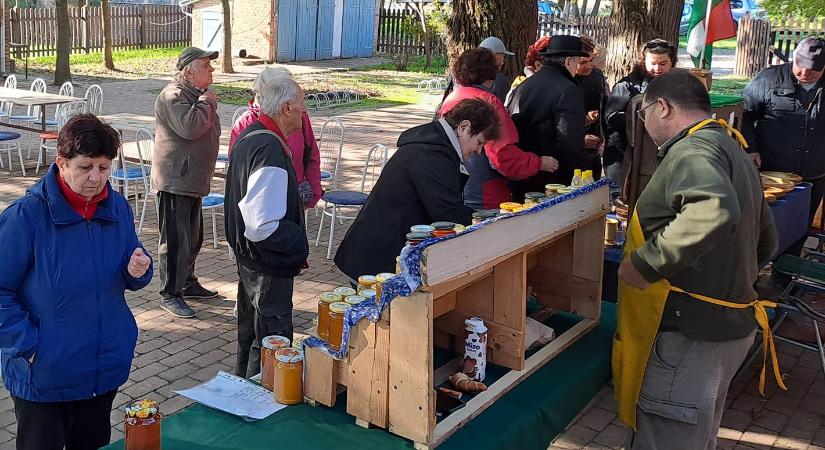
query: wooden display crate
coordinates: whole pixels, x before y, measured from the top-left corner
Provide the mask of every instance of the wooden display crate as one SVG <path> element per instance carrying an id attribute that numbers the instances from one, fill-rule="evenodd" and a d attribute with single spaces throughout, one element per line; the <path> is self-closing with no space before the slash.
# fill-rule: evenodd
<path id="1" fill-rule="evenodd" d="M 422 286 L 410 296 L 395 298 L 378 323 L 360 321 L 351 334 L 347 361 L 336 361 L 316 349 L 306 349 L 305 394 L 310 401 L 333 406 L 339 384 L 347 388 L 347 410 L 362 425 L 372 424 L 414 441 L 419 448 L 434 448 L 523 380 L 597 325 L 600 311 L 604 224 L 609 207 L 607 185 L 542 211 L 498 221 L 473 232 L 427 247 L 422 256 Z M 488 362 L 512 369 L 483 392 L 470 399 L 465 406 L 436 424 L 434 388 L 458 370 L 460 357 L 441 367 L 434 367 L 434 345 L 463 352 L 464 318 L 481 317 L 488 329 Z M 525 357 L 525 331 L 527 290 L 545 307 L 572 312 L 582 317 L 581 321 L 531 356 Z"/>

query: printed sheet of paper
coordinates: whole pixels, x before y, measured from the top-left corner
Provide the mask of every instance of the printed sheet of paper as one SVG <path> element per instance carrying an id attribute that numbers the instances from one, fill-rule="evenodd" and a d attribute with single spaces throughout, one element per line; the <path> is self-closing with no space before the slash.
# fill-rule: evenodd
<path id="1" fill-rule="evenodd" d="M 175 392 L 206 406 L 239 416 L 247 420 L 261 420 L 287 406 L 276 402 L 272 393 L 261 386 L 242 378 L 220 370 L 215 377 L 206 382 L 188 389 L 179 390 Z"/>

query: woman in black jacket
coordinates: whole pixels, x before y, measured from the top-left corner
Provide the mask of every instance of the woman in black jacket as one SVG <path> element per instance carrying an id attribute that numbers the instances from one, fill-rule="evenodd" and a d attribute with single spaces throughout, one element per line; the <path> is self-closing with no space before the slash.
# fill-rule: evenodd
<path id="1" fill-rule="evenodd" d="M 468 175 L 462 160 L 472 154 L 479 153 L 487 141 L 496 139 L 499 124 L 492 105 L 480 99 L 467 99 L 460 102 L 439 120 L 409 129 L 401 134 L 397 144 L 398 150 L 386 165 L 363 207 L 341 243 L 334 260 L 338 268 L 354 281 L 361 275 L 394 272 L 396 258 L 405 244 L 407 234 L 413 225 L 444 221 L 465 224 L 470 224 L 473 210 L 464 205 L 462 191 Z"/>

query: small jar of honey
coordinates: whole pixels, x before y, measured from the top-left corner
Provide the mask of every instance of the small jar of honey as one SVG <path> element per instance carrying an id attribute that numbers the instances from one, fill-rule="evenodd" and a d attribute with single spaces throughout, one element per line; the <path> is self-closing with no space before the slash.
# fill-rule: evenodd
<path id="1" fill-rule="evenodd" d="M 324 340 L 328 340 L 328 331 L 329 327 L 328 322 L 328 317 L 329 305 L 332 303 L 342 301 L 342 296 L 334 292 L 326 292 L 321 294 L 320 293 L 318 305 L 318 318 L 317 333 L 318 337 Z"/>
<path id="2" fill-rule="evenodd" d="M 336 302 L 329 305 L 329 337 L 328 341 L 329 347 L 335 351 L 339 351 L 341 349 L 344 318 L 347 309 L 349 309 L 351 305 L 345 302 Z"/>
<path id="3" fill-rule="evenodd" d="M 125 450 L 161 450 L 161 427 L 162 415 L 159 411 L 158 403 L 153 400 L 138 400 L 129 404 L 126 409 L 124 428 L 124 446 Z"/>
<path id="4" fill-rule="evenodd" d="M 273 389 L 275 400 L 279 403 L 289 405 L 300 404 L 303 400 L 303 353 L 301 350 L 292 348 L 284 348 L 278 350 L 275 354 L 274 381 L 274 389 Z"/>
<path id="5" fill-rule="evenodd" d="M 352 306 L 353 306 L 357 305 L 366 300 L 366 297 L 358 295 L 351 295 L 353 296 L 348 296 L 343 300 L 347 303 Z"/>
<path id="6" fill-rule="evenodd" d="M 541 203 L 545 198 L 545 194 L 538 192 L 529 192 L 525 194 L 524 205 L 529 206 L 535 205 Z"/>
<path id="7" fill-rule="evenodd" d="M 376 295 L 375 296 L 376 302 L 380 302 L 381 297 L 382 293 L 383 284 L 390 279 L 395 276 L 395 274 L 389 273 L 381 273 L 376 276 L 376 283 L 374 287 Z"/>
<path id="8" fill-rule="evenodd" d="M 411 246 L 415 246 L 423 241 L 432 237 L 435 232 L 431 233 L 410 232 L 406 234 L 407 244 Z"/>
<path id="9" fill-rule="evenodd" d="M 363 275 L 358 278 L 359 291 L 363 289 L 371 289 L 375 283 L 376 279 L 374 275 Z"/>
<path id="10" fill-rule="evenodd" d="M 273 373 L 275 362 L 274 358 L 276 351 L 282 348 L 290 347 L 290 340 L 286 337 L 275 335 L 263 337 L 261 351 L 261 385 L 271 391 L 273 388 Z"/>
<path id="11" fill-rule="evenodd" d="M 513 210 L 522 206 L 521 204 L 513 202 L 506 202 L 500 204 L 500 213 L 503 214 L 508 214 L 513 212 Z"/>
<path id="12" fill-rule="evenodd" d="M 338 287 L 331 291 L 339 295 L 342 299 L 350 295 L 356 295 L 357 291 L 354 289 L 350 287 Z"/>

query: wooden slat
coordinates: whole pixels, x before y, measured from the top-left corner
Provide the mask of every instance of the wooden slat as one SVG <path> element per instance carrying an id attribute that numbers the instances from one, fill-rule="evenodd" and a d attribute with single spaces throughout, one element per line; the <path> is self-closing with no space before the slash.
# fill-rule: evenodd
<path id="1" fill-rule="evenodd" d="M 389 359 L 391 340 L 390 322 L 387 317 L 383 317 L 380 321 L 375 324 L 376 328 L 375 351 L 375 360 L 373 365 L 372 382 L 372 387 L 370 397 L 370 411 L 371 423 L 383 428 L 387 428 L 389 421 L 389 367 L 390 363 Z M 386 309 L 383 315 L 388 316 L 391 312 Z"/>
<path id="2" fill-rule="evenodd" d="M 574 275 L 540 267 L 536 267 L 528 272 L 528 279 L 530 284 L 539 294 L 539 299 L 540 303 L 545 304 L 542 300 L 545 294 L 553 294 L 553 296 L 581 299 L 582 302 L 591 302 L 598 303 L 600 300 L 600 292 L 601 288 L 600 283 L 579 277 Z M 554 305 L 545 305 L 551 307 Z"/>
<path id="3" fill-rule="evenodd" d="M 593 281 L 597 287 L 595 300 L 576 296 L 571 297 L 571 313 L 594 320 L 599 320 L 601 305 L 601 285 L 604 255 L 604 240 L 605 218 L 603 217 L 576 229 L 574 235 L 572 275 L 585 279 Z"/>
<path id="4" fill-rule="evenodd" d="M 304 396 L 326 406 L 330 407 L 335 405 L 337 390 L 337 380 L 338 362 L 328 356 L 317 349 L 313 348 L 306 348 L 305 358 Z"/>
<path id="5" fill-rule="evenodd" d="M 487 328 L 488 361 L 515 370 L 521 370 L 524 362 L 524 333 L 520 330 L 496 323 L 489 318 L 481 317 L 484 321 Z M 464 320 L 471 316 L 461 310 L 454 310 L 438 318 L 435 323 L 435 327 L 439 330 L 457 337 L 455 341 L 455 351 L 463 353 L 465 327 Z"/>
<path id="6" fill-rule="evenodd" d="M 370 402 L 371 382 L 375 352 L 375 346 L 376 330 L 374 324 L 366 320 L 361 320 L 350 330 L 349 341 L 347 373 L 350 380 L 347 389 L 347 402 L 346 409 L 347 413 L 365 421 L 370 422 Z"/>

